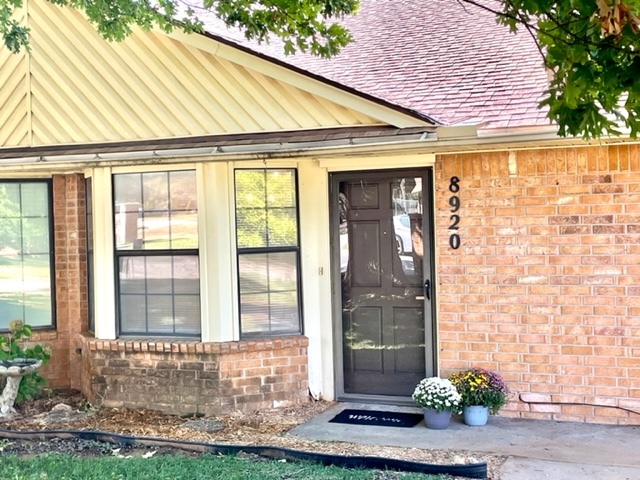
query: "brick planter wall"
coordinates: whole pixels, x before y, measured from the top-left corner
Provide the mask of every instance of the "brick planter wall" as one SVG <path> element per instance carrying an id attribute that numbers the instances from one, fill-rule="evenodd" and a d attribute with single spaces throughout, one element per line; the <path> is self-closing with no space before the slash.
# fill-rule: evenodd
<path id="1" fill-rule="evenodd" d="M 511 402 L 502 414 L 530 418 L 612 423 L 640 424 L 640 151 L 638 145 L 441 156 L 436 165 L 436 206 L 438 281 L 437 291 L 440 374 L 476 365 L 500 372 L 522 401 Z M 449 248 L 451 216 L 449 183 L 452 176 L 460 177 L 460 249 Z"/>
<path id="2" fill-rule="evenodd" d="M 249 411 L 282 407 L 308 402 L 307 346 L 308 338 L 300 336 L 284 337 L 265 340 L 213 343 L 182 341 L 127 340 L 103 341 L 84 335 L 82 339 L 82 391 L 92 403 L 113 407 L 147 408 L 178 414 L 201 413 L 207 415 L 229 413 L 236 410 Z"/>

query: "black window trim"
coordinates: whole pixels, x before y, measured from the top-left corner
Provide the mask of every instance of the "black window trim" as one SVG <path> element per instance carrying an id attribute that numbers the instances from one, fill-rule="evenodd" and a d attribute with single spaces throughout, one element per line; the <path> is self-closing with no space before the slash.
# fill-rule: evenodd
<path id="1" fill-rule="evenodd" d="M 114 289 L 116 300 L 116 336 L 119 338 L 130 338 L 149 337 L 154 339 L 165 338 L 176 338 L 193 340 L 202 338 L 202 325 L 199 334 L 187 334 L 172 332 L 167 332 L 157 333 L 146 331 L 135 332 L 129 331 L 123 334 L 121 326 L 122 318 L 121 310 L 122 304 L 120 290 L 120 258 L 125 257 L 146 257 L 175 256 L 196 256 L 200 265 L 199 248 L 179 249 L 142 249 L 118 250 L 116 242 L 115 207 L 114 199 L 115 189 L 115 179 L 117 175 L 156 173 L 167 173 L 183 171 L 194 172 L 196 176 L 196 184 L 197 182 L 197 169 L 189 168 L 178 169 L 145 171 L 131 171 L 111 174 L 111 206 L 113 210 L 111 215 L 112 229 L 112 248 L 114 253 L 113 262 L 114 280 L 115 284 Z M 202 322 L 202 301 L 200 301 L 200 318 Z M 199 289 L 200 300 L 202 297 L 202 293 Z M 145 326 L 147 323 L 148 318 L 145 318 Z"/>
<path id="2" fill-rule="evenodd" d="M 14 178 L 10 179 L 0 179 L 0 183 L 17 183 L 21 184 L 28 183 L 44 183 L 47 187 L 47 191 L 49 230 L 50 280 L 51 302 L 51 325 L 31 326 L 33 331 L 57 330 L 57 321 L 56 282 L 55 284 L 56 270 L 55 239 L 55 229 L 53 198 L 53 182 L 51 178 L 43 179 L 37 179 L 31 178 L 21 179 Z M 1 328 L 0 333 L 10 332 L 8 328 Z"/>
<path id="3" fill-rule="evenodd" d="M 235 238 L 236 254 L 237 290 L 238 324 L 240 339 L 271 338 L 293 335 L 304 335 L 302 282 L 300 232 L 300 213 L 298 169 L 294 167 L 248 167 L 244 168 L 235 168 L 233 178 L 234 217 L 236 232 Z M 237 234 L 238 226 L 237 206 L 235 201 L 237 192 L 236 185 L 236 171 L 261 171 L 265 172 L 277 170 L 293 172 L 294 179 L 296 210 L 296 246 L 255 247 L 239 247 Z M 298 317 L 298 328 L 294 330 L 265 331 L 246 333 L 242 332 L 242 316 L 240 274 L 240 255 L 245 254 L 263 254 L 265 253 L 296 253 L 296 270 Z"/>

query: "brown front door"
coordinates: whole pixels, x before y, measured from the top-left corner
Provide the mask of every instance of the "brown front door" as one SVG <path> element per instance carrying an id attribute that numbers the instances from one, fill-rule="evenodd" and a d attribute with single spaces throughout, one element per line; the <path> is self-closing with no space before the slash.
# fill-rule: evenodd
<path id="1" fill-rule="evenodd" d="M 346 398 L 379 396 L 409 398 L 417 383 L 426 376 L 433 374 L 432 295 L 430 207 L 427 200 L 431 199 L 429 170 L 415 172 L 355 173 L 334 175 L 332 185 L 334 213 L 334 246 L 340 250 L 340 255 L 334 254 L 334 262 L 340 262 L 339 296 L 339 342 L 341 346 L 341 370 L 338 374 L 338 396 Z"/>

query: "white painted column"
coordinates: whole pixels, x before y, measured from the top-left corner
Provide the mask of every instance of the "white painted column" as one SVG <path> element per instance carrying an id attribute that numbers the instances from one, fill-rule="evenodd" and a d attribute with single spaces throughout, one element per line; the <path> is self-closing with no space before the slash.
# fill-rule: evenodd
<path id="1" fill-rule="evenodd" d="M 108 340 L 116 338 L 116 302 L 115 293 L 113 211 L 111 168 L 95 168 L 92 173 L 92 210 L 94 242 L 93 266 L 94 270 L 94 304 L 95 334 L 96 338 Z"/>
<path id="2" fill-rule="evenodd" d="M 309 340 L 309 388 L 313 397 L 333 400 L 335 396 L 334 379 L 334 358 L 330 258 L 329 207 L 329 196 L 328 175 L 326 169 L 320 168 L 316 160 L 304 160 L 299 163 L 298 174 L 299 185 L 301 254 L 304 319 L 304 331 Z"/>
<path id="3" fill-rule="evenodd" d="M 202 342 L 218 342 L 239 340 L 239 335 L 237 297 L 237 281 L 234 268 L 236 255 L 235 240 L 235 229 L 232 194 L 233 170 L 232 164 L 222 162 L 218 163 L 202 163 L 197 165 L 197 185 L 200 271 L 202 330 Z"/>

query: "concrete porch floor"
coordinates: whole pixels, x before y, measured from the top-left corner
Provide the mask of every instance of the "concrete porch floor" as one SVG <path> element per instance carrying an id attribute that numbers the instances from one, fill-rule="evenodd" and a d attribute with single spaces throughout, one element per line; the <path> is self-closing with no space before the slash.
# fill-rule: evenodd
<path id="1" fill-rule="evenodd" d="M 431 449 L 457 449 L 509 456 L 501 470 L 502 480 L 576 480 L 580 479 L 599 480 L 640 480 L 640 426 L 621 426 L 519 419 L 491 416 L 487 425 L 480 427 L 469 427 L 463 424 L 460 417 L 454 416 L 448 430 L 432 430 L 425 428 L 423 421 L 413 428 L 350 425 L 327 422 L 344 409 L 376 410 L 421 413 L 418 408 L 352 403 L 341 403 L 289 432 L 294 435 L 308 439 L 328 441 L 340 441 L 364 444 Z"/>

